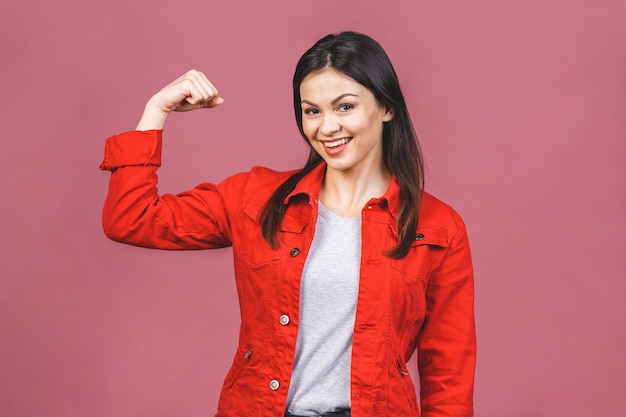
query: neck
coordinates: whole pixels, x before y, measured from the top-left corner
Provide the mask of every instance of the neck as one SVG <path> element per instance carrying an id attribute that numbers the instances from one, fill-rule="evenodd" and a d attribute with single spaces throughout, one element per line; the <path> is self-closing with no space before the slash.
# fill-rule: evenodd
<path id="1" fill-rule="evenodd" d="M 356 171 L 340 171 L 327 168 L 320 192 L 320 199 L 323 205 L 336 214 L 343 217 L 349 217 L 360 216 L 363 208 L 370 199 L 382 196 L 387 190 L 391 181 L 392 175 L 383 163 L 380 169 Z"/>

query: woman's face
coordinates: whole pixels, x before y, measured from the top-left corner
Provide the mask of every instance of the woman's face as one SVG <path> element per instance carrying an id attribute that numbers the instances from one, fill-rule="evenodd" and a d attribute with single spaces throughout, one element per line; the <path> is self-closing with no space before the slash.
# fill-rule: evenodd
<path id="1" fill-rule="evenodd" d="M 365 87 L 346 75 L 336 70 L 328 68 L 311 74 L 304 78 L 300 86 L 303 131 L 313 147 L 327 163 L 327 169 L 342 171 L 358 171 L 384 168 L 382 142 L 383 122 L 391 121 L 393 113 L 379 106 L 373 94 Z"/>

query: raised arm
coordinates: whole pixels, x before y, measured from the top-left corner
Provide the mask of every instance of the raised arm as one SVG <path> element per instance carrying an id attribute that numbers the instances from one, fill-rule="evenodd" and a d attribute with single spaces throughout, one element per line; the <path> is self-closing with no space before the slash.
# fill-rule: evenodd
<path id="1" fill-rule="evenodd" d="M 176 195 L 158 195 L 156 170 L 161 163 L 162 131 L 167 116 L 173 111 L 183 111 L 215 107 L 223 102 L 216 89 L 200 71 L 191 70 L 163 88 L 148 101 L 136 130 L 111 137 L 106 142 L 104 160 L 100 168 L 111 171 L 108 194 L 103 211 L 103 227 L 106 235 L 113 240 L 139 246 L 166 249 L 196 249 L 220 247 L 230 245 L 229 201 L 236 200 L 236 192 L 242 188 L 240 183 L 246 179 L 242 176 L 236 176 L 219 185 L 202 184 L 192 190 Z"/>

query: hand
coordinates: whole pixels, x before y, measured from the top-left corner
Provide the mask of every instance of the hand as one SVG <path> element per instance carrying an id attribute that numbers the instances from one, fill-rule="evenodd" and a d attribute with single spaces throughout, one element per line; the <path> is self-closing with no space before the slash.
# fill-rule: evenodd
<path id="1" fill-rule="evenodd" d="M 162 89 L 151 98 L 146 105 L 143 115 L 137 127 L 138 130 L 162 129 L 166 119 L 170 112 L 175 111 L 188 111 L 203 108 L 212 108 L 224 102 L 223 98 L 218 95 L 218 91 L 202 72 L 195 70 L 191 70 L 186 73 Z"/>

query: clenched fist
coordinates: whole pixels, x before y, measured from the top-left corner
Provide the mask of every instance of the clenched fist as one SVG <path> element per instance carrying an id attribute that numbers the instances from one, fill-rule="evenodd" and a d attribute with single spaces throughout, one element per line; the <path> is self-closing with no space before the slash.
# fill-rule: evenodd
<path id="1" fill-rule="evenodd" d="M 150 99 L 146 105 L 143 115 L 136 129 L 141 130 L 162 129 L 168 114 L 173 111 L 188 111 L 203 108 L 212 108 L 224 102 L 223 98 L 218 95 L 218 91 L 202 72 L 195 70 L 190 70 L 163 88 L 153 96 Z"/>

